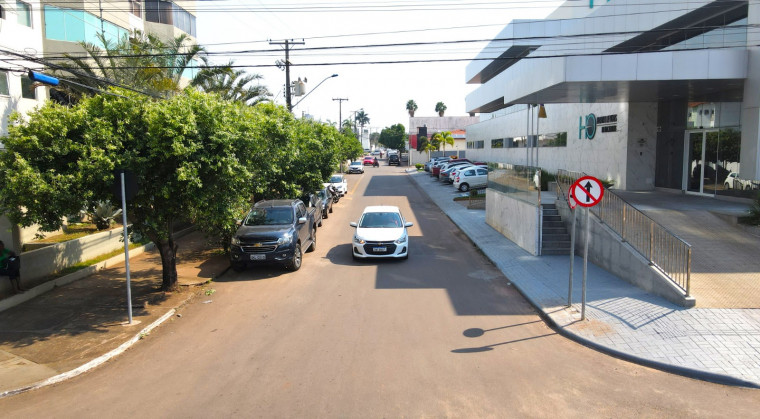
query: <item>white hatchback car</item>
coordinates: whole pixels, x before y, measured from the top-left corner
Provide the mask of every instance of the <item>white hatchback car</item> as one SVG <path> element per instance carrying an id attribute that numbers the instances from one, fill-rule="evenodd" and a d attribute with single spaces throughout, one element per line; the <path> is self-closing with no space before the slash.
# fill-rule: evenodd
<path id="1" fill-rule="evenodd" d="M 381 258 L 392 258 L 407 259 L 409 249 L 407 228 L 412 226 L 413 222 L 406 222 L 400 212 L 399 208 L 395 206 L 368 206 L 364 210 L 358 222 L 351 222 L 350 225 L 356 229 L 352 240 L 352 255 L 354 259 Z"/>
<path id="2" fill-rule="evenodd" d="M 470 166 L 458 171 L 454 180 L 453 186 L 463 192 L 465 192 L 473 188 L 479 188 L 487 186 L 488 174 L 488 168 L 481 166 Z"/>
<path id="3" fill-rule="evenodd" d="M 348 191 L 347 180 L 343 174 L 333 174 L 327 183 L 327 184 L 336 188 L 341 196 L 346 195 Z"/>

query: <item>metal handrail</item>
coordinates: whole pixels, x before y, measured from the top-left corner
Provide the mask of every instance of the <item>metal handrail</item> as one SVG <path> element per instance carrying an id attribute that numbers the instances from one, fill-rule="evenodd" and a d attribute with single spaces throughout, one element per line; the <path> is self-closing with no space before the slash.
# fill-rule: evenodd
<path id="1" fill-rule="evenodd" d="M 621 240 L 628 243 L 653 266 L 659 270 L 675 284 L 684 291 L 686 296 L 690 296 L 691 245 L 666 228 L 643 213 L 612 191 L 607 190 L 600 203 L 590 209 L 604 223 L 620 236 Z M 567 201 L 567 193 L 574 181 L 585 175 L 584 173 L 559 170 L 557 174 L 558 196 Z"/>

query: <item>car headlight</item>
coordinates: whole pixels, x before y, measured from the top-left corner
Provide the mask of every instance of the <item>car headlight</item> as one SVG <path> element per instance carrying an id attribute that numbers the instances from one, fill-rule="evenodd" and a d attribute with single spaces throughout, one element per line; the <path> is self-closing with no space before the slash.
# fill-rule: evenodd
<path id="1" fill-rule="evenodd" d="M 407 242 L 407 235 L 405 232 L 400 238 L 395 241 L 396 244 L 403 244 Z"/>
<path id="2" fill-rule="evenodd" d="M 354 242 L 355 243 L 364 245 L 366 242 L 363 238 L 356 236 L 355 235 L 353 240 Z"/>
<path id="3" fill-rule="evenodd" d="M 292 234 L 288 233 L 281 237 L 277 240 L 277 243 L 278 245 L 289 244 L 292 242 L 292 238 L 293 238 Z"/>
<path id="4" fill-rule="evenodd" d="M 231 240 L 231 244 L 239 246 L 240 245 L 240 241 L 239 237 L 235 236 L 233 236 Z"/>

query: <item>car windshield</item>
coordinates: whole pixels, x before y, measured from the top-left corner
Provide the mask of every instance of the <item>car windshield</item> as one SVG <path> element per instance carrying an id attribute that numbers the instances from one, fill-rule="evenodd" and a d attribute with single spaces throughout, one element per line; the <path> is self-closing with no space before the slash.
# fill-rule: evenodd
<path id="1" fill-rule="evenodd" d="M 389 212 L 369 212 L 364 214 L 359 224 L 359 227 L 366 228 L 398 228 L 403 226 L 401 220 L 399 213 Z"/>
<path id="2" fill-rule="evenodd" d="M 353 166 L 358 166 L 362 165 L 362 162 L 356 161 L 352 162 L 349 164 Z"/>
<path id="3" fill-rule="evenodd" d="M 293 212 L 291 208 L 255 208 L 249 213 L 244 222 L 244 225 L 249 226 L 272 225 L 276 225 L 293 224 Z"/>
<path id="4" fill-rule="evenodd" d="M 321 190 L 317 192 L 317 196 L 321 199 L 323 199 L 323 200 L 327 198 L 327 194 L 326 194 L 325 190 Z"/>
<path id="5" fill-rule="evenodd" d="M 336 176 L 332 176 L 330 179 L 330 183 L 341 183 L 342 181 L 342 177 L 337 175 Z"/>

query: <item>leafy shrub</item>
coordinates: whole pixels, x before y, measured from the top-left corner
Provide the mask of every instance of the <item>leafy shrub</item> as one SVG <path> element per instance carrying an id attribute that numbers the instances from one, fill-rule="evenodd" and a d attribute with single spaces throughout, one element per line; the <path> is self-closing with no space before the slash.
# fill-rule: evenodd
<path id="1" fill-rule="evenodd" d="M 742 217 L 741 221 L 747 224 L 756 225 L 760 226 L 760 192 L 756 196 L 752 205 L 748 211 L 748 216 Z"/>
<path id="2" fill-rule="evenodd" d="M 104 230 L 109 228 L 114 221 L 114 218 L 121 214 L 122 210 L 115 207 L 108 201 L 99 201 L 94 210 L 90 215 L 98 230 Z"/>

